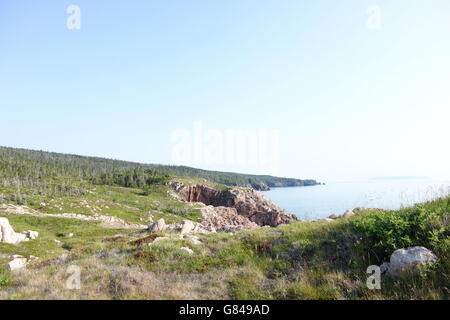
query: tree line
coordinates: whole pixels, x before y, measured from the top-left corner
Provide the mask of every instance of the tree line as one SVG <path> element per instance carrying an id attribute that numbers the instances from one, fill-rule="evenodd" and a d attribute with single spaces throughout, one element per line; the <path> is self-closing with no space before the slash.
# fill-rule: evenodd
<path id="1" fill-rule="evenodd" d="M 304 180 L 288 178 L 283 178 L 264 175 L 252 175 L 224 172 L 203 170 L 184 166 L 175 166 L 148 164 L 101 158 L 22 149 L 0 147 L 0 182 L 4 186 L 39 187 L 52 185 L 57 182 L 66 183 L 73 179 L 77 181 L 106 185 L 116 185 L 127 187 L 143 188 L 149 185 L 157 183 L 164 183 L 171 176 L 197 177 L 232 186 L 246 186 L 258 189 L 267 189 L 271 187 L 298 186 L 305 186 L 318 184 L 315 180 Z"/>

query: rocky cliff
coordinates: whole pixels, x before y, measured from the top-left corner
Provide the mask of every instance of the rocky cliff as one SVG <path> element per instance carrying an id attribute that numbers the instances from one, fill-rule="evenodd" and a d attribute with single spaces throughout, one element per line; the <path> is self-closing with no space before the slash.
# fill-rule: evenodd
<path id="1" fill-rule="evenodd" d="M 188 202 L 199 202 L 211 207 L 201 210 L 205 220 L 211 224 L 215 224 L 210 221 L 220 221 L 219 225 L 210 225 L 216 227 L 225 227 L 226 224 L 235 226 L 240 224 L 246 229 L 250 229 L 259 226 L 268 226 L 275 227 L 281 224 L 289 223 L 298 219 L 295 216 L 283 210 L 260 192 L 251 188 L 237 187 L 229 188 L 222 190 L 217 190 L 206 185 L 199 184 L 186 186 L 178 184 L 173 186 L 181 199 Z M 233 210 L 225 209 L 232 208 Z"/>

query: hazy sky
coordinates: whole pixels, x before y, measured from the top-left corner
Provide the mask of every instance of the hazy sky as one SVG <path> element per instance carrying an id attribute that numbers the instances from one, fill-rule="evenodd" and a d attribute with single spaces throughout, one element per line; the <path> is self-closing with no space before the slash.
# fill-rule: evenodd
<path id="1" fill-rule="evenodd" d="M 446 0 L 345 0 L 311 1 L 289 0 L 189 0 L 103 1 L 95 0 L 47 1 L 1 0 L 0 5 L 0 145 L 106 157 L 143 162 L 186 164 L 211 169 L 270 174 L 327 181 L 356 179 L 380 176 L 414 175 L 450 178 L 450 1 Z M 76 26 L 76 12 L 65 12 L 72 3 L 80 8 L 80 29 L 69 29 L 66 25 Z"/>

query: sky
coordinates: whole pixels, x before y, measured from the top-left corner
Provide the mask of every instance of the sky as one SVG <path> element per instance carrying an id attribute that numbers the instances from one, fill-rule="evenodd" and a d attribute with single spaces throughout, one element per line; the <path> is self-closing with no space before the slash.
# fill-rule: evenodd
<path id="1" fill-rule="evenodd" d="M 149 163 L 183 164 L 207 169 L 314 179 L 326 182 L 388 176 L 424 176 L 450 179 L 450 78 L 450 0 L 341 0 L 300 1 L 296 0 L 164 0 L 128 1 L 73 0 L 69 1 L 1 0 L 0 5 L 0 146 L 6 146 L 103 157 Z M 67 10 L 73 4 L 79 11 Z"/>

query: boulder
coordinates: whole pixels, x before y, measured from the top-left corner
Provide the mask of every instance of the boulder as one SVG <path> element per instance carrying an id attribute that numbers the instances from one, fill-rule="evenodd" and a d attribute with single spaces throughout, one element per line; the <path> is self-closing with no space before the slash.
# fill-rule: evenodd
<path id="1" fill-rule="evenodd" d="M 25 267 L 27 263 L 27 259 L 21 256 L 14 256 L 14 259 L 8 263 L 8 266 L 11 271 L 15 271 L 21 269 Z"/>
<path id="2" fill-rule="evenodd" d="M 341 218 L 341 216 L 337 214 L 333 213 L 335 214 L 331 214 L 328 218 L 329 219 L 333 219 L 333 220 Z"/>
<path id="3" fill-rule="evenodd" d="M 201 245 L 202 243 L 198 237 L 193 235 L 186 235 L 185 238 L 189 240 L 192 244 L 197 245 Z M 182 234 L 181 237 L 183 237 Z"/>
<path id="4" fill-rule="evenodd" d="M 431 251 L 424 247 L 418 246 L 414 247 L 405 249 L 400 249 L 393 252 L 390 258 L 390 263 L 388 269 L 388 275 L 395 277 L 400 276 L 407 273 L 411 274 L 417 273 L 421 269 L 425 268 L 427 265 L 435 263 L 437 259 L 436 255 Z"/>
<path id="5" fill-rule="evenodd" d="M 24 233 L 17 233 L 15 232 L 10 224 L 8 219 L 3 217 L 0 217 L 0 242 L 3 242 L 13 244 L 17 244 L 24 241 L 33 240 L 37 238 L 38 236 L 38 232 L 29 230 Z"/>
<path id="6" fill-rule="evenodd" d="M 296 220 L 296 218 L 294 219 L 292 215 L 284 211 L 273 211 L 269 212 L 258 212 L 254 214 L 254 215 L 250 217 L 250 220 L 254 222 L 258 225 L 261 226 L 265 226 L 276 227 L 283 224 L 288 224 Z"/>
<path id="7" fill-rule="evenodd" d="M 10 243 L 11 244 L 15 244 L 28 240 L 26 235 L 25 234 L 17 233 L 14 231 L 7 218 L 0 217 L 0 242 Z"/>
<path id="8" fill-rule="evenodd" d="M 193 232 L 196 228 L 196 224 L 192 221 L 188 220 L 184 220 L 182 223 L 181 228 L 181 234 L 187 234 Z"/>
<path id="9" fill-rule="evenodd" d="M 215 233 L 216 229 L 210 226 L 205 226 L 199 223 L 191 221 L 192 220 L 184 220 L 184 221 L 176 223 L 174 223 L 166 225 L 166 229 L 169 230 L 176 230 L 181 232 L 181 235 L 183 235 L 191 233 L 202 233 L 200 234 Z"/>
<path id="10" fill-rule="evenodd" d="M 163 218 L 162 218 L 157 221 L 149 225 L 148 228 L 149 231 L 153 231 L 157 232 L 164 231 L 167 227 Z"/>
<path id="11" fill-rule="evenodd" d="M 36 239 L 38 237 L 39 233 L 37 231 L 33 231 L 29 230 L 25 233 L 26 235 L 26 237 L 32 240 Z"/>
<path id="12" fill-rule="evenodd" d="M 34 261 L 39 259 L 40 258 L 32 255 L 30 255 L 28 260 L 29 262 Z"/>
<path id="13" fill-rule="evenodd" d="M 348 217 L 353 216 L 356 214 L 351 210 L 347 210 L 343 215 L 343 217 Z"/>

